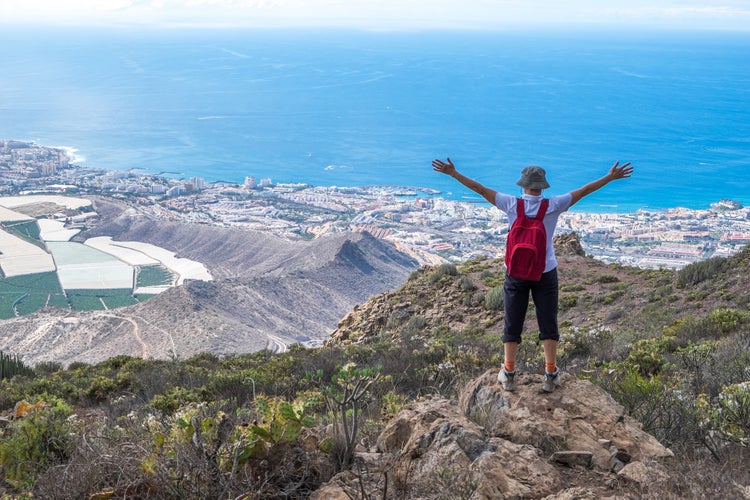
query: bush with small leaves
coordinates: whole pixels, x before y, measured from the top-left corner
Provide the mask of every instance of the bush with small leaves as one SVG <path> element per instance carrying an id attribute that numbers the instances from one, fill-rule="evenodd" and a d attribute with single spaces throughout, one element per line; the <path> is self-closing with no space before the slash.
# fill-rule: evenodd
<path id="1" fill-rule="evenodd" d="M 458 280 L 459 288 L 464 292 L 469 292 L 475 290 L 476 286 L 473 281 L 469 276 L 464 275 Z"/>
<path id="2" fill-rule="evenodd" d="M 616 283 L 620 281 L 618 277 L 611 275 L 602 275 L 597 277 L 595 281 L 598 283 L 604 284 L 609 283 Z"/>
<path id="3" fill-rule="evenodd" d="M 69 418 L 72 413 L 71 407 L 59 399 L 51 398 L 47 400 L 39 400 L 32 404 L 23 401 L 16 405 L 15 418 L 9 426 L 0 430 L 0 468 L 6 480 L 21 490 L 32 487 L 38 476 L 51 466 L 64 463 L 70 457 L 72 442 L 72 427 Z"/>
<path id="4" fill-rule="evenodd" d="M 197 403 L 203 400 L 202 396 L 197 391 L 181 387 L 175 387 L 162 394 L 158 394 L 152 398 L 149 406 L 165 415 L 173 415 L 179 408 L 191 403 Z"/>
<path id="5" fill-rule="evenodd" d="M 430 275 L 429 279 L 431 283 L 436 283 L 446 276 L 455 276 L 458 274 L 458 270 L 455 264 L 449 263 L 444 263 L 437 267 Z"/>
<path id="6" fill-rule="evenodd" d="M 736 443 L 745 447 L 750 446 L 750 382 L 743 382 L 725 387 L 715 401 L 711 402 L 707 395 L 703 394 L 698 397 L 698 402 L 703 414 L 707 432 L 716 431 L 727 441 Z"/>
<path id="7" fill-rule="evenodd" d="M 636 370 L 645 376 L 654 375 L 660 373 L 667 363 L 666 354 L 674 346 L 674 337 L 668 336 L 651 338 L 638 340 L 634 342 L 626 360 L 623 364 L 626 368 Z"/>
<path id="8" fill-rule="evenodd" d="M 750 381 L 737 384 L 731 385 L 724 388 L 718 398 L 718 402 L 719 418 L 720 424 L 719 428 L 725 437 L 730 440 L 746 446 L 750 445 Z"/>
<path id="9" fill-rule="evenodd" d="M 466 296 L 464 300 L 464 305 L 468 307 L 477 307 L 484 304 L 486 294 L 481 291 L 477 291 L 473 293 Z"/>
<path id="10" fill-rule="evenodd" d="M 489 287 L 501 286 L 504 281 L 504 272 L 500 271 L 493 271 L 488 269 L 484 271 L 480 274 L 480 278 L 482 281 L 482 283 Z"/>
<path id="11" fill-rule="evenodd" d="M 717 336 L 724 336 L 732 333 L 736 333 L 741 326 L 746 326 L 750 317 L 750 313 L 734 309 L 724 308 L 718 308 L 709 313 L 706 319 L 708 329 Z"/>
<path id="12" fill-rule="evenodd" d="M 693 263 L 681 269 L 678 273 L 678 285 L 683 287 L 692 286 L 712 278 L 722 272 L 726 265 L 727 259 L 717 257 Z"/>
<path id="13" fill-rule="evenodd" d="M 608 364 L 595 371 L 594 381 L 603 387 L 617 401 L 624 406 L 630 416 L 641 422 L 645 431 L 652 434 L 668 446 L 675 444 L 696 444 L 701 438 L 697 414 L 690 402 L 684 398 L 677 381 L 663 375 L 645 376 L 636 369 L 617 364 Z"/>
<path id="14" fill-rule="evenodd" d="M 163 497 L 186 498 L 235 498 L 244 491 L 253 490 L 262 498 L 286 497 L 283 491 L 291 492 L 297 488 L 307 488 L 311 485 L 301 479 L 307 471 L 290 470 L 298 466 L 284 463 L 285 454 L 296 442 L 303 428 L 312 427 L 315 422 L 307 411 L 314 402 L 307 400 L 288 402 L 278 397 L 257 397 L 254 412 L 240 407 L 234 416 L 219 410 L 215 404 L 192 403 L 179 408 L 173 415 L 162 420 L 148 417 L 145 423 L 152 438 L 150 455 L 145 458 L 141 469 L 153 479 L 150 483 L 172 489 L 160 493 Z M 292 497 L 301 497 L 300 492 Z"/>
<path id="15" fill-rule="evenodd" d="M 420 315 L 416 315 L 411 317 L 410 317 L 403 331 L 404 335 L 408 336 L 412 336 L 417 334 L 420 330 L 424 328 L 426 324 L 426 320 L 424 316 Z"/>
<path id="16" fill-rule="evenodd" d="M 504 293 L 503 286 L 496 286 L 488 291 L 485 297 L 485 307 L 490 310 L 497 310 L 503 308 L 504 302 Z"/>
<path id="17" fill-rule="evenodd" d="M 559 297 L 559 306 L 561 310 L 565 310 L 570 309 L 576 306 L 579 302 L 579 298 L 577 294 L 564 294 Z"/>

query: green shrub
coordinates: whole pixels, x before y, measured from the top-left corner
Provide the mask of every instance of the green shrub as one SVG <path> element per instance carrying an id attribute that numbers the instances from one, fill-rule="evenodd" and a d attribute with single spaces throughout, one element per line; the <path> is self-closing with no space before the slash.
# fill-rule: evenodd
<path id="1" fill-rule="evenodd" d="M 477 291 L 477 292 L 467 295 L 464 300 L 464 305 L 471 307 L 475 307 L 479 306 L 483 304 L 485 300 L 485 293 L 481 291 Z"/>
<path id="2" fill-rule="evenodd" d="M 577 294 L 565 294 L 560 296 L 559 301 L 559 306 L 561 310 L 569 309 L 574 307 L 578 304 L 579 298 Z"/>
<path id="3" fill-rule="evenodd" d="M 620 281 L 618 277 L 611 275 L 602 275 L 597 277 L 595 281 L 602 284 L 609 283 L 616 283 Z"/>
<path id="4" fill-rule="evenodd" d="M 7 427 L 0 431 L 0 463 L 6 480 L 19 489 L 31 487 L 38 476 L 51 466 L 64 463 L 69 457 L 72 450 L 72 428 L 68 419 L 72 413 L 71 407 L 56 398 L 49 401 L 39 401 L 33 404 L 22 402 L 17 406 L 16 413 L 17 418 Z"/>
<path id="5" fill-rule="evenodd" d="M 741 325 L 745 325 L 750 317 L 749 313 L 735 309 L 719 308 L 710 312 L 706 318 L 707 324 L 712 331 L 717 335 L 724 336 L 737 331 Z"/>
<path id="6" fill-rule="evenodd" d="M 458 272 L 456 265 L 451 263 L 444 263 L 439 266 L 430 274 L 429 281 L 432 283 L 436 283 L 446 276 L 457 276 Z"/>
<path id="7" fill-rule="evenodd" d="M 672 294 L 673 290 L 672 286 L 667 284 L 668 285 L 663 285 L 659 286 L 652 290 L 649 296 L 649 302 L 657 302 L 667 298 Z"/>
<path id="8" fill-rule="evenodd" d="M 100 403 L 106 401 L 118 388 L 116 381 L 108 377 L 102 376 L 97 376 L 92 380 L 90 385 L 85 391 L 85 396 L 91 401 L 95 403 Z"/>
<path id="9" fill-rule="evenodd" d="M 37 363 L 34 367 L 34 372 L 47 375 L 63 370 L 63 366 L 61 363 L 53 361 L 44 361 Z"/>
<path id="10" fill-rule="evenodd" d="M 582 291 L 586 288 L 584 286 L 578 283 L 574 283 L 570 284 L 566 284 L 560 285 L 560 291 L 563 292 L 573 292 Z"/>
<path id="11" fill-rule="evenodd" d="M 504 302 L 504 291 L 503 286 L 495 286 L 486 293 L 485 298 L 485 308 L 492 310 L 497 310 L 503 308 Z"/>
<path id="12" fill-rule="evenodd" d="M 336 460 L 338 470 L 345 470 L 351 463 L 357 443 L 361 414 L 371 396 L 370 387 L 381 377 L 382 367 L 368 367 L 360 368 L 354 363 L 350 362 L 343 366 L 339 366 L 329 381 L 325 380 L 323 370 L 308 374 L 308 379 L 315 383 L 320 389 L 323 395 L 329 414 L 333 421 L 334 445 L 333 449 Z"/>
<path id="13" fill-rule="evenodd" d="M 504 282 L 505 275 L 503 270 L 497 271 L 493 271 L 488 269 L 479 274 L 483 284 L 484 284 L 488 287 L 492 287 L 501 286 Z"/>
<path id="14" fill-rule="evenodd" d="M 712 377 L 707 368 L 713 365 L 714 361 L 714 356 L 718 349 L 718 343 L 714 341 L 710 341 L 700 344 L 689 343 L 686 347 L 677 349 L 675 353 L 676 359 L 680 365 L 689 375 L 687 382 L 691 389 L 692 394 L 697 395 L 705 391 L 706 387 L 706 376 Z"/>
<path id="15" fill-rule="evenodd" d="M 699 283 L 713 278 L 723 271 L 726 264 L 726 258 L 713 258 L 693 263 L 681 269 L 678 273 L 678 285 L 683 287 L 693 286 Z"/>
<path id="16" fill-rule="evenodd" d="M 249 491 L 259 498 L 303 498 L 305 489 L 315 486 L 315 478 L 308 477 L 314 467 L 312 456 L 316 448 L 306 449 L 301 443 L 296 444 L 303 428 L 312 426 L 315 422 L 308 412 L 312 400 L 306 399 L 289 402 L 277 397 L 258 397 L 253 409 L 238 408 L 234 414 L 228 414 L 211 403 L 189 404 L 181 407 L 170 417 L 162 419 L 147 418 L 144 423 L 151 438 L 149 445 L 150 453 L 140 465 L 149 483 L 158 490 L 149 493 L 148 498 L 242 498 Z"/>
<path id="17" fill-rule="evenodd" d="M 680 385 L 665 375 L 645 376 L 638 370 L 621 365 L 608 364 L 597 371 L 595 382 L 602 386 L 617 401 L 624 406 L 628 414 L 640 422 L 645 431 L 653 435 L 666 446 L 692 446 L 702 442 L 704 434 L 700 427 L 699 413 L 696 409 L 694 400 L 686 397 L 680 390 Z"/>
<path id="18" fill-rule="evenodd" d="M 599 357 L 600 351 L 605 350 L 610 351 L 606 346 L 610 346 L 613 336 L 612 331 L 607 327 L 602 326 L 586 330 L 575 328 L 562 332 L 559 353 L 560 358 L 584 357 L 592 355 Z"/>
<path id="19" fill-rule="evenodd" d="M 162 394 L 159 394 L 153 397 L 150 403 L 151 407 L 161 412 L 165 415 L 172 415 L 181 407 L 190 404 L 202 401 L 201 396 L 194 391 L 181 387 L 175 387 Z"/>
<path id="20" fill-rule="evenodd" d="M 426 319 L 421 315 L 416 315 L 411 317 L 410 317 L 404 329 L 404 335 L 408 336 L 412 336 L 416 334 L 425 327 L 426 323 Z"/>
<path id="21" fill-rule="evenodd" d="M 750 445 L 750 382 L 745 382 L 725 387 L 718 398 L 714 416 L 719 430 L 726 439 L 746 446 Z"/>
<path id="22" fill-rule="evenodd" d="M 635 370 L 645 376 L 654 375 L 660 373 L 667 363 L 666 354 L 668 350 L 674 343 L 674 337 L 668 336 L 663 336 L 652 338 L 639 340 L 634 342 L 624 364 L 627 370 Z"/>
<path id="23" fill-rule="evenodd" d="M 463 275 L 459 280 L 458 284 L 461 291 L 466 292 L 472 291 L 476 289 L 475 285 L 470 277 Z"/>
<path id="24" fill-rule="evenodd" d="M 603 298 L 602 301 L 603 304 L 607 305 L 611 304 L 615 302 L 625 294 L 625 292 L 621 290 L 616 290 L 606 294 Z"/>

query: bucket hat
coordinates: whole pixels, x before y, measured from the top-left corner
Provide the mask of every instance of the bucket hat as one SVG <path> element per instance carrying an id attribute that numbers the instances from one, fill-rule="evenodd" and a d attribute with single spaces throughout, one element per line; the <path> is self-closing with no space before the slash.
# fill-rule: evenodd
<path id="1" fill-rule="evenodd" d="M 521 173 L 521 178 L 515 183 L 520 187 L 532 189 L 545 189 L 550 187 L 550 186 L 546 179 L 546 173 L 543 168 L 536 166 L 528 166 L 523 169 Z"/>

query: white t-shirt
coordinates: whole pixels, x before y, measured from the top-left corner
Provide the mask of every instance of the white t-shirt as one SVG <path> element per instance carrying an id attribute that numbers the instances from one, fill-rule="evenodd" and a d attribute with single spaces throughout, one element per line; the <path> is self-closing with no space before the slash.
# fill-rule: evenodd
<path id="1" fill-rule="evenodd" d="M 547 241 L 546 262 L 544 272 L 550 271 L 557 267 L 557 262 L 554 250 L 553 237 L 559 216 L 570 208 L 572 201 L 572 193 L 567 193 L 562 195 L 550 197 L 547 211 L 543 220 L 547 235 Z M 516 213 L 517 197 L 498 192 L 497 191 L 495 199 L 495 206 L 507 214 L 510 229 L 517 217 Z M 523 193 L 521 197 L 524 201 L 524 208 L 527 217 L 535 217 L 538 211 L 544 196 L 535 196 Z"/>

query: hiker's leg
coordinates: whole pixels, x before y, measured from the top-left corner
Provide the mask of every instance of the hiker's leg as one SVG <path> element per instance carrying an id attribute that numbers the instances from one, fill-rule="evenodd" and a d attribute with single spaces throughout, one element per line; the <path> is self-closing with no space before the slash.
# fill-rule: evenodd
<path id="1" fill-rule="evenodd" d="M 543 274 L 541 281 L 532 288 L 532 295 L 536 310 L 537 321 L 539 328 L 539 338 L 543 343 L 545 358 L 545 366 L 547 373 L 554 373 L 556 366 L 556 359 L 557 345 L 559 340 L 558 315 L 558 284 L 557 269 L 552 270 Z"/>
<path id="2" fill-rule="evenodd" d="M 515 364 L 519 343 L 517 342 L 510 341 L 508 342 L 504 342 L 504 367 L 508 373 L 515 373 Z"/>
<path id="3" fill-rule="evenodd" d="M 518 345 L 521 341 L 521 336 L 528 307 L 529 299 L 529 289 L 528 282 L 524 280 L 519 280 L 506 275 L 504 285 L 504 331 L 503 338 L 506 370 L 510 372 L 514 372 L 515 366 L 516 354 L 518 349 Z"/>
<path id="4" fill-rule="evenodd" d="M 558 341 L 551 339 L 547 339 L 543 341 L 543 346 L 545 361 L 545 373 L 555 373 L 556 369 L 556 356 Z"/>

